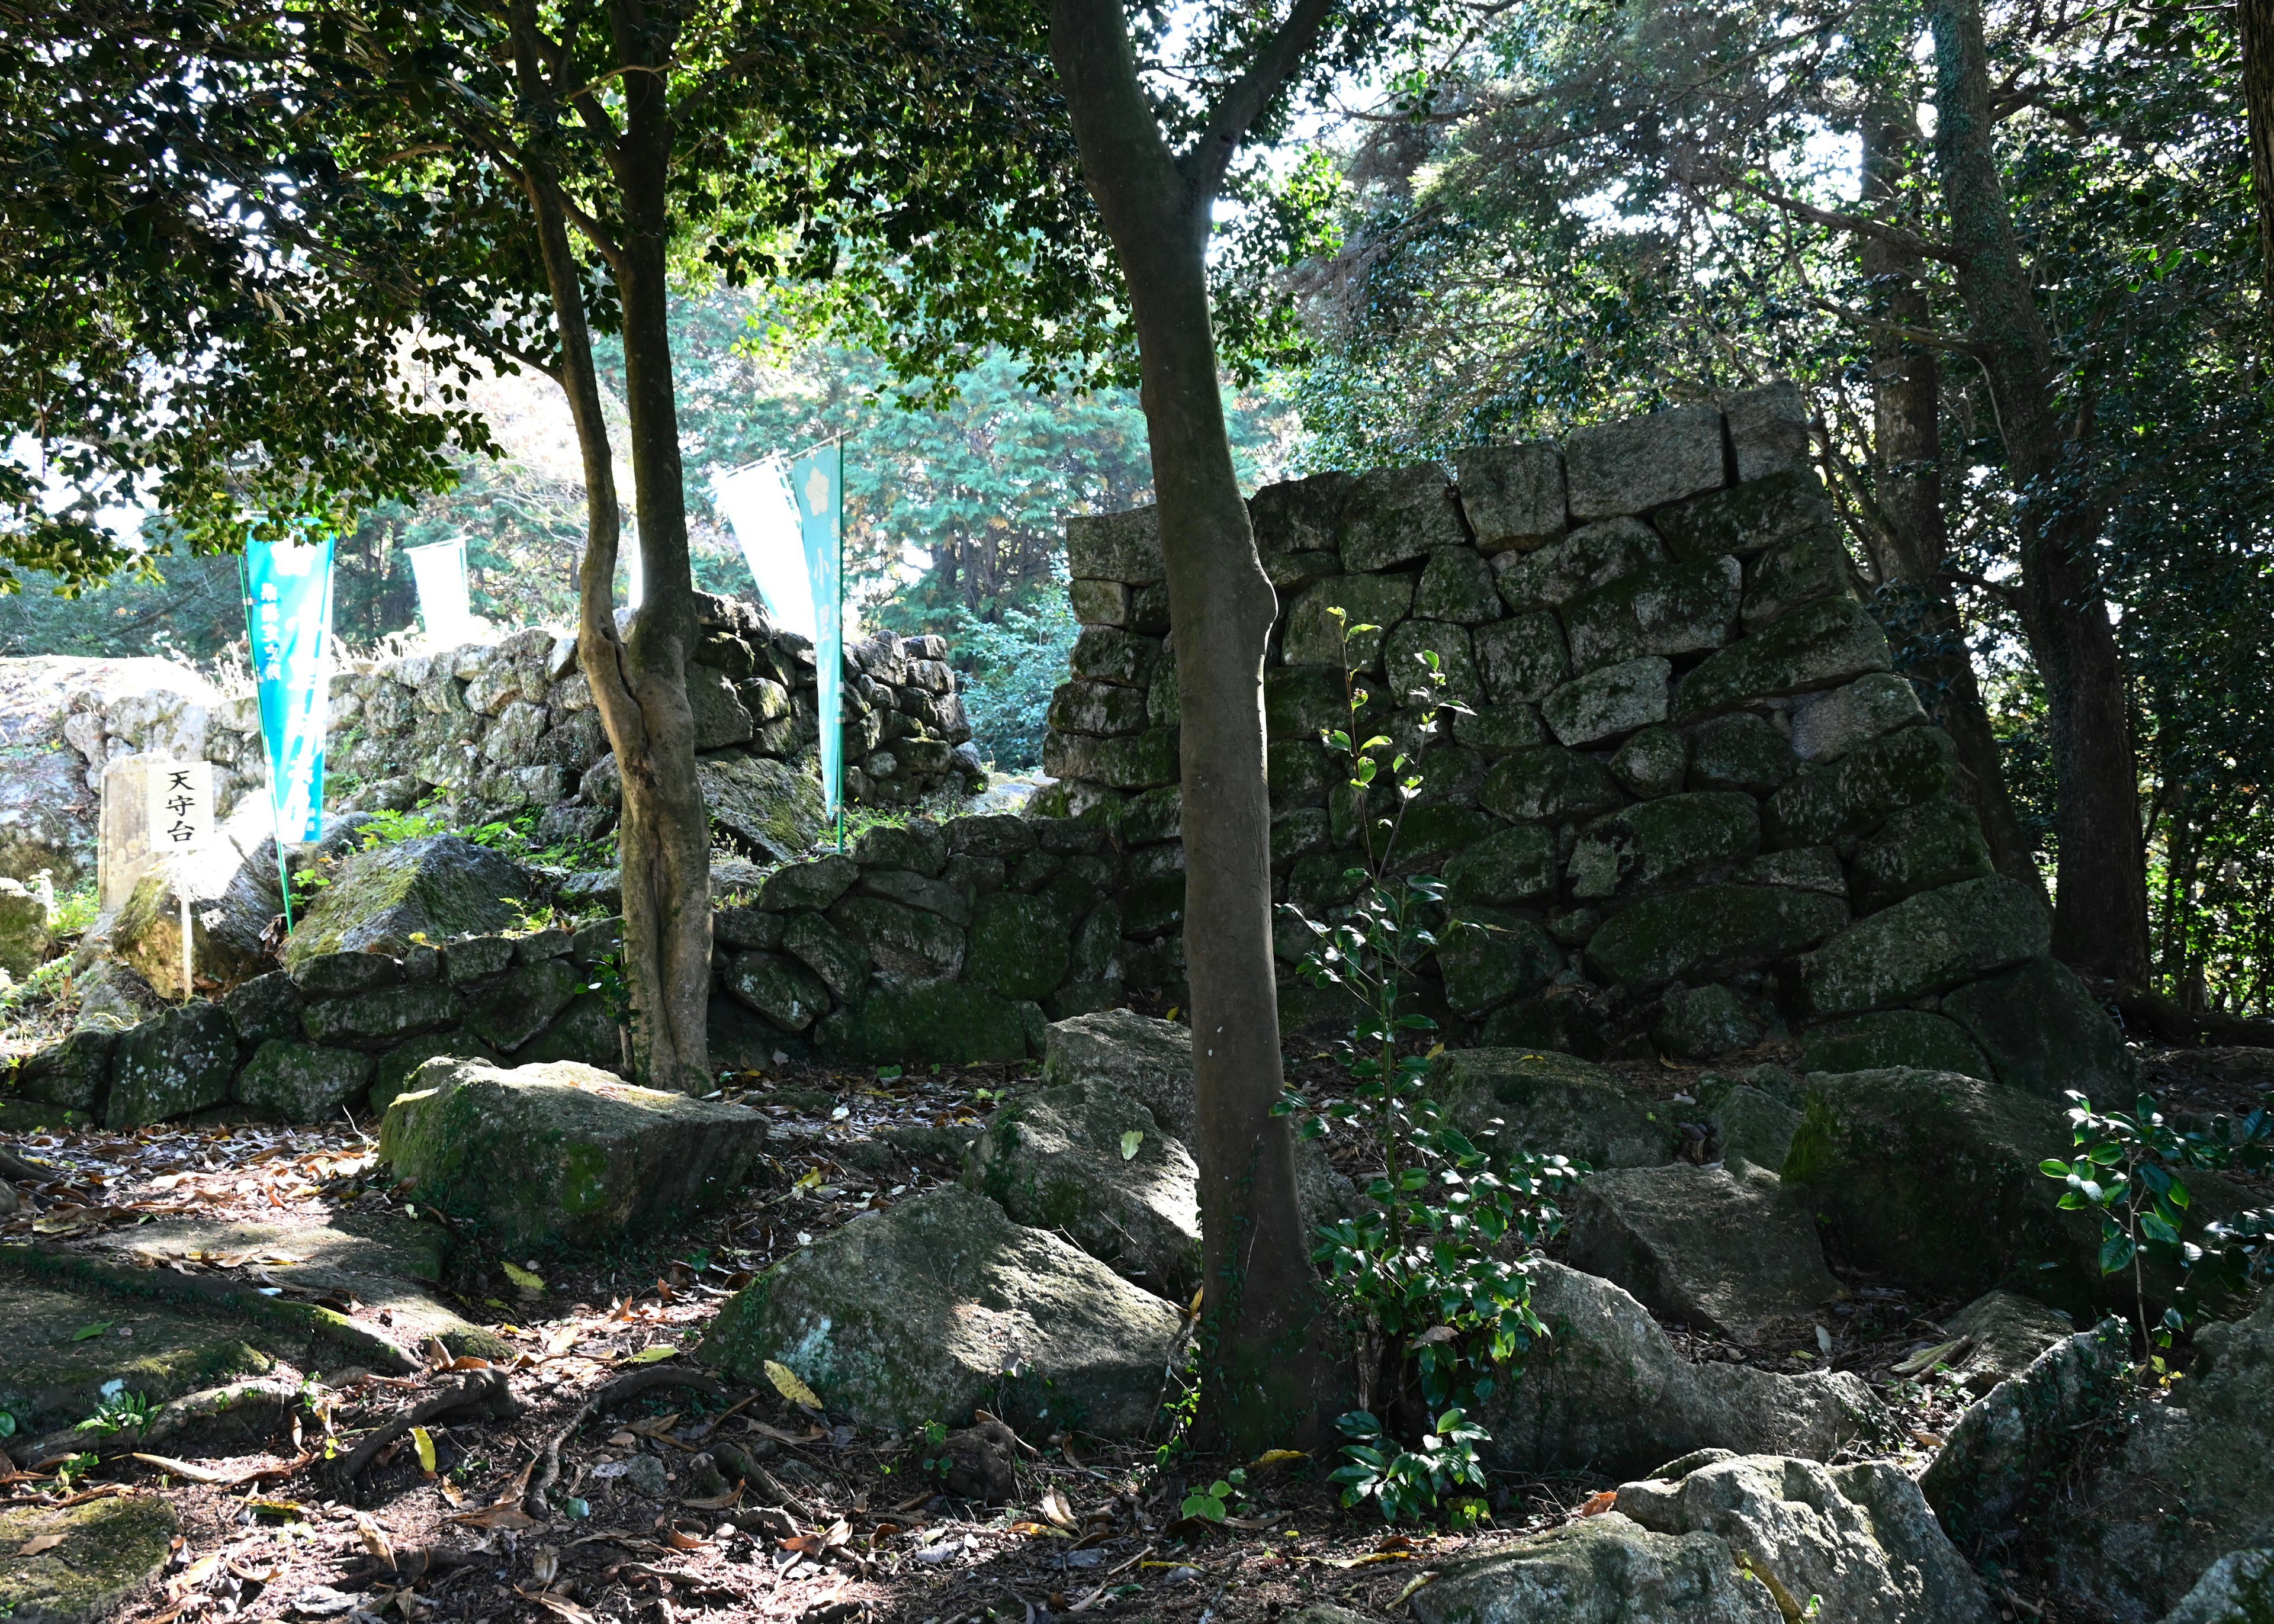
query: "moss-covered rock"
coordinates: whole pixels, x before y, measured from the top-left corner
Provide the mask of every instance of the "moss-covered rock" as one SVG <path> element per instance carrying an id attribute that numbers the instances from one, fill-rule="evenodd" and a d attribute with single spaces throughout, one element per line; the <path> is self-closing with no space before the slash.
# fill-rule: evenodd
<path id="1" fill-rule="evenodd" d="M 1045 770 L 1056 777 L 1084 780 L 1120 790 L 1140 790 L 1178 782 L 1179 772 L 1178 736 L 1176 728 L 1160 726 L 1133 736 L 1102 738 L 1084 734 L 1051 733 L 1045 741 Z"/>
<path id="2" fill-rule="evenodd" d="M 1041 1009 L 1033 1002 L 1008 999 L 982 986 L 940 981 L 901 989 L 877 982 L 861 1001 L 834 1011 L 816 1028 L 815 1040 L 825 1052 L 858 1059 L 883 1061 L 922 1060 L 956 1064 L 1020 1059 L 1041 1049 L 1043 1023 Z"/>
<path id="3" fill-rule="evenodd" d="M 830 1408 L 868 1425 L 907 1432 L 932 1421 L 960 1425 L 982 1405 L 1024 1433 L 1071 1428 L 1110 1438 L 1142 1436 L 1155 1421 L 1162 1374 L 1184 1323 L 1179 1312 L 1056 1236 L 1012 1222 L 992 1201 L 950 1184 L 846 1224 L 772 1267 L 725 1305 L 703 1342 L 697 1357 L 742 1380 L 762 1380 L 766 1360 L 781 1362 L 810 1385 Z"/>
<path id="4" fill-rule="evenodd" d="M 1716 981 L 1699 986 L 1671 988 L 1663 995 L 1649 1022 L 1652 1041 L 1661 1055 L 1689 1060 L 1713 1059 L 1752 1047 L 1760 1041 L 1764 1032 L 1756 1011 L 1730 987 Z"/>
<path id="5" fill-rule="evenodd" d="M 568 1061 L 620 1072 L 629 1070 L 622 1049 L 621 1027 L 601 994 L 588 991 L 578 996 L 541 1031 L 514 1051 L 516 1064 L 531 1064 Z M 464 1057 L 490 1059 L 486 1054 L 470 1053 Z M 377 1087 L 374 1084 L 373 1102 L 377 1104 Z"/>
<path id="6" fill-rule="evenodd" d="M 859 876 L 859 866 L 848 856 L 832 854 L 811 861 L 788 864 L 770 874 L 760 887 L 759 906 L 769 912 L 787 914 L 800 910 L 824 910 L 837 901 Z"/>
<path id="7" fill-rule="evenodd" d="M 1562 951 L 1540 926 L 1525 916 L 1469 906 L 1457 910 L 1440 932 L 1435 960 L 1443 982 L 1446 1003 L 1457 1013 L 1472 1017 L 1517 996 L 1540 991 L 1562 966 Z"/>
<path id="8" fill-rule="evenodd" d="M 1570 665 L 1562 625 L 1553 612 L 1542 609 L 1517 615 L 1476 630 L 1472 636 L 1472 655 L 1486 693 L 1497 706 L 1535 705 L 1570 676 Z"/>
<path id="9" fill-rule="evenodd" d="M 809 969 L 795 960 L 773 953 L 747 952 L 735 955 L 728 961 L 723 981 L 726 991 L 788 1034 L 802 1033 L 833 1006 L 829 990 Z"/>
<path id="10" fill-rule="evenodd" d="M 1482 839 L 1466 847 L 1444 865 L 1443 876 L 1456 902 L 1491 906 L 1520 903 L 1554 896 L 1561 882 L 1558 845 L 1554 831 L 1537 825 L 1497 826 Z"/>
<path id="11" fill-rule="evenodd" d="M 1101 1080 L 1045 1087 L 998 1107 L 973 1146 L 963 1175 L 964 1185 L 994 1200 L 1015 1222 L 1064 1236 L 1133 1283 L 1177 1304 L 1187 1303 L 1201 1282 L 1196 1165 L 1181 1140 L 1165 1132 L 1141 1101 Z"/>
<path id="12" fill-rule="evenodd" d="M 1797 761 L 1788 740 L 1767 719 L 1751 712 L 1740 711 L 1711 718 L 1690 730 L 1691 752 L 1688 777 L 1690 788 L 1737 790 L 1758 795 L 1773 793 L 1788 782 L 1797 769 Z"/>
<path id="13" fill-rule="evenodd" d="M 1737 628 L 1742 572 L 1735 558 L 1722 557 L 1675 562 L 1649 568 L 1572 598 L 1562 610 L 1573 669 L 1584 672 L 1648 656 L 1677 656 L 1717 649 L 1734 639 Z"/>
<path id="14" fill-rule="evenodd" d="M 1623 1624 L 1776 1624 L 1783 1619 L 1769 1590 L 1734 1560 L 1728 1543 L 1712 1533 L 1664 1534 L 1645 1530 L 1614 1509 L 1451 1562 L 1412 1598 L 1411 1616 L 1421 1624 L 1525 1624 L 1549 1618 L 1617 1620 Z M 1294 1624 L 1358 1624 L 1362 1615 L 1324 1605 L 1294 1615 Z"/>
<path id="15" fill-rule="evenodd" d="M 1849 562 L 1836 527 L 1821 525 L 1766 549 L 1746 568 L 1743 608 L 1744 628 L 1749 635 L 1760 630 L 1801 605 L 1849 592 Z"/>
<path id="16" fill-rule="evenodd" d="M 880 976 L 908 984 L 955 978 L 963 967 L 967 944 L 964 932 L 939 915 L 872 896 L 856 895 L 844 898 L 831 909 L 827 917 L 845 936 L 865 950 Z"/>
<path id="17" fill-rule="evenodd" d="M 1484 701 L 1467 627 L 1449 621 L 1412 619 L 1403 622 L 1389 633 L 1383 649 L 1386 688 L 1401 698 L 1430 685 L 1425 654 L 1434 654 L 1445 680 L 1442 691 L 1444 696 L 1472 708 Z"/>
<path id="18" fill-rule="evenodd" d="M 742 1184 L 766 1136 L 765 1122 L 754 1112 L 626 1084 L 595 1068 L 564 1062 L 501 1070 L 475 1063 L 438 1060 L 420 1069 L 414 1089 L 395 1099 L 383 1119 L 379 1154 L 421 1199 L 479 1225 L 481 1232 L 513 1250 L 530 1244 L 597 1245 L 635 1233 L 651 1233 L 726 1199 Z"/>
<path id="19" fill-rule="evenodd" d="M 1876 827 L 1902 809 L 1949 797 L 1956 780 L 1955 748 L 1947 734 L 1936 728 L 1913 726 L 1875 741 L 1826 768 L 1804 774 L 1772 796 L 1767 805 L 1766 821 L 1769 844 L 1776 847 L 1843 842 Z"/>
<path id="20" fill-rule="evenodd" d="M 2098 1101 L 2127 1099 L 2137 1080 L 2137 1066 L 2111 1018 L 2067 966 L 2048 956 L 2029 959 L 2009 971 L 1957 989 L 1942 999 L 1942 1013 L 1964 1030 L 1986 1057 L 1998 1082 L 2059 1101 L 2074 1089 Z"/>
<path id="21" fill-rule="evenodd" d="M 100 1111 L 108 1092 L 118 1034 L 107 1028 L 83 1027 L 42 1047 L 24 1060 L 16 1078 L 16 1092 L 26 1099 L 92 1116 Z"/>
<path id="22" fill-rule="evenodd" d="M 1502 817 L 1517 823 L 1549 823 L 1591 816 L 1619 807 L 1624 800 L 1618 785 L 1600 762 L 1577 751 L 1552 746 L 1509 755 L 1494 766 L 1480 793 L 1480 804 Z"/>
<path id="23" fill-rule="evenodd" d="M 1070 959 L 1069 921 L 1050 898 L 1001 891 L 981 898 L 975 909 L 965 973 L 967 979 L 1013 999 L 1037 1000 L 1053 992 L 1067 974 Z"/>
<path id="24" fill-rule="evenodd" d="M 243 981 L 230 990 L 220 1001 L 235 1026 L 240 1044 L 250 1047 L 269 1040 L 296 1037 L 301 1033 L 302 993 L 289 972 L 275 970 Z"/>
<path id="25" fill-rule="evenodd" d="M 1378 672 L 1385 634 L 1405 618 L 1413 598 L 1415 582 L 1412 576 L 1352 575 L 1322 581 L 1306 590 L 1291 607 L 1282 642 L 1282 658 L 1288 665 L 1323 665 L 1337 675 L 1346 668 Z M 1373 631 L 1348 635 L 1347 628 L 1363 625 L 1374 627 Z M 1339 628 L 1331 612 L 1337 607 L 1344 612 Z"/>
<path id="26" fill-rule="evenodd" d="M 1638 729 L 1667 721 L 1669 662 L 1653 655 L 1592 670 L 1556 688 L 1541 703 L 1541 715 L 1559 741 L 1569 748 L 1593 745 L 1618 739 Z"/>
<path id="27" fill-rule="evenodd" d="M 1532 553 L 1505 553 L 1495 559 L 1497 583 L 1503 602 L 1517 614 L 1557 607 L 1585 593 L 1664 561 L 1666 552 L 1658 536 L 1640 520 L 1621 516 L 1586 525 Z"/>
<path id="28" fill-rule="evenodd" d="M 304 1008 L 301 1025 L 309 1042 L 379 1049 L 393 1047 L 403 1039 L 456 1026 L 463 1019 L 464 1006 L 458 994 L 446 985 L 396 986 L 359 994 L 311 1002 Z"/>
<path id="29" fill-rule="evenodd" d="M 1834 1073 L 1903 1068 L 1957 1073 L 1989 1080 L 1994 1075 L 1986 1059 L 1962 1027 L 1935 1012 L 1903 1009 L 1881 1011 L 1813 1025 L 1801 1033 L 1800 1066 L 1805 1071 Z"/>
<path id="30" fill-rule="evenodd" d="M 1688 768 L 1689 742 L 1682 734 L 1663 726 L 1652 726 L 1635 733 L 1614 754 L 1608 764 L 1612 774 L 1628 792 L 1645 800 L 1673 794 L 1682 790 Z"/>
<path id="31" fill-rule="evenodd" d="M 518 966 L 485 988 L 465 996 L 464 1020 L 468 1028 L 481 1039 L 504 1051 L 516 1050 L 539 1032 L 585 989 L 587 979 L 564 959 L 548 959 Z"/>
<path id="32" fill-rule="evenodd" d="M 810 848 L 825 823 L 825 807 L 819 779 L 778 759 L 734 751 L 701 757 L 697 763 L 697 779 L 712 826 L 752 853 L 777 861 L 791 861 Z"/>
<path id="33" fill-rule="evenodd" d="M 1586 943 L 1585 956 L 1601 979 L 1647 989 L 1673 981 L 1718 979 L 1789 959 L 1835 935 L 1848 921 L 1848 908 L 1840 898 L 1789 887 L 1715 883 L 1642 899 L 1607 921 Z"/>
<path id="34" fill-rule="evenodd" d="M 1658 1165 L 1671 1160 L 1683 1138 L 1674 1110 L 1606 1068 L 1555 1051 L 1517 1049 L 1447 1050 L 1432 1063 L 1428 1087 L 1453 1121 L 1482 1147 L 1504 1151 L 1521 1149 L 1570 1157 L 1595 1168 Z"/>
<path id="35" fill-rule="evenodd" d="M 1586 899 L 1655 890 L 1673 877 L 1711 865 L 1743 861 L 1759 851 L 1760 831 L 1758 804 L 1751 796 L 1731 792 L 1702 792 L 1672 795 L 1630 807 L 1594 820 L 1582 830 L 1567 866 L 1573 897 Z"/>
<path id="36" fill-rule="evenodd" d="M 1753 701 L 1806 692 L 1850 680 L 1866 673 L 1888 670 L 1889 658 L 1884 632 L 1858 602 L 1843 596 L 1811 604 L 1709 657 L 1683 679 L 1675 703 L 1675 720 L 1698 719 Z"/>
<path id="37" fill-rule="evenodd" d="M 284 1122 L 319 1123 L 331 1119 L 364 1093 L 371 1082 L 373 1066 L 371 1055 L 271 1039 L 259 1047 L 237 1079 L 235 1096 L 243 1104 L 274 1112 Z"/>
<path id="38" fill-rule="evenodd" d="M 1485 1048 L 1549 1049 L 1589 1061 L 1601 1056 L 1606 1048 L 1602 1022 L 1593 1006 L 1571 989 L 1552 988 L 1541 996 L 1516 999 L 1492 1011 L 1479 1027 L 1478 1042 Z"/>
<path id="39" fill-rule="evenodd" d="M 1778 472 L 1661 509 L 1653 515 L 1653 523 L 1679 557 L 1702 557 L 1726 553 L 1749 559 L 1777 542 L 1837 520 L 1822 486 L 1811 470 Z"/>
<path id="40" fill-rule="evenodd" d="M 1854 862 L 1860 909 L 1868 913 L 1922 891 L 1993 874 L 1994 865 L 1975 811 L 1954 800 L 1939 797 L 1899 811 L 1877 833 L 1859 843 Z"/>
<path id="41" fill-rule="evenodd" d="M 1794 747 L 1803 761 L 1820 763 L 1835 760 L 1884 735 L 1905 726 L 1924 723 L 1928 719 L 1909 680 L 1891 673 L 1868 674 L 1844 687 L 1807 699 L 1791 711 Z"/>
<path id="42" fill-rule="evenodd" d="M 528 899 L 538 894 L 537 878 L 493 850 L 454 835 L 438 833 L 353 853 L 341 861 L 329 883 L 301 918 L 282 954 L 288 969 L 320 954 L 365 951 L 401 956 L 418 936 L 436 944 L 468 935 L 502 931 L 520 917 L 515 898 Z"/>
<path id="43" fill-rule="evenodd" d="M 237 1045 L 234 1027 L 220 1006 L 201 1001 L 183 1005 L 132 1028 L 118 1039 L 106 1111 L 106 1125 L 115 1130 L 176 1119 L 228 1100 L 234 1075 Z"/>
<path id="44" fill-rule="evenodd" d="M 150 1586 L 169 1561 L 180 1523 L 171 1506 L 162 1498 L 147 1494 L 94 1500 L 73 1506 L 34 1505 L 0 1510 L 0 1615 L 14 1624 L 98 1624 Z"/>
<path id="45" fill-rule="evenodd" d="M 1820 1014 L 1834 1015 L 1902 1004 L 1989 974 L 2045 952 L 2051 924 L 2037 895 L 2022 883 L 1993 876 L 1923 892 L 1864 919 L 1805 959 L 1801 965 L 1803 988 L 1811 1008 Z"/>
<path id="46" fill-rule="evenodd" d="M 501 1058 L 486 1046 L 463 1030 L 419 1035 L 377 1055 L 368 1094 L 368 1107 L 374 1115 L 382 1115 L 396 1097 L 410 1088 L 418 1070 L 429 1060 L 445 1057 L 498 1065 Z M 584 1059 L 584 1056 L 531 1054 L 521 1064 L 555 1059 Z"/>
<path id="47" fill-rule="evenodd" d="M 1503 611 L 1489 564 L 1481 555 L 1468 546 L 1449 546 L 1434 550 L 1428 557 L 1413 597 L 1412 612 L 1419 620 L 1446 621 L 1466 627 L 1499 620 Z"/>

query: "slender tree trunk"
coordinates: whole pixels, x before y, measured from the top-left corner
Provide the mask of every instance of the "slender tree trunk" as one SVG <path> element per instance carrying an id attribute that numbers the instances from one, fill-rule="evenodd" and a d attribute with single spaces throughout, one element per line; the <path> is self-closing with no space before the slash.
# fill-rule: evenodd
<path id="1" fill-rule="evenodd" d="M 2007 791 L 1996 739 L 1981 695 L 1962 619 L 1946 585 L 1947 532 L 1940 477 L 1940 367 L 1936 351 L 1892 333 L 1879 333 L 1871 341 L 1877 488 L 1894 545 L 1882 569 L 1916 589 L 1924 599 L 1919 636 L 1933 650 L 1912 670 L 1934 685 L 1933 715 L 1956 744 L 1962 794 L 1977 813 L 1999 872 L 2029 883 L 2044 897 L 2044 881 Z M 1916 128 L 1906 108 L 1875 104 L 1865 120 L 1862 163 L 1864 202 L 1870 214 L 1896 224 Z M 1891 322 L 1923 331 L 1932 327 L 1919 257 L 1879 238 L 1864 237 L 1859 252 L 1876 308 Z"/>
<path id="2" fill-rule="evenodd" d="M 2061 505 L 2053 489 L 2066 449 L 2051 342 L 2019 252 L 1993 150 L 1985 45 L 1977 0 L 1931 0 L 1929 13 L 1938 74 L 1936 151 L 1973 352 L 1984 367 L 2015 483 L 2025 497 L 2018 515 L 2023 627 L 2045 687 L 2059 801 L 2052 949 L 2059 957 L 2130 986 L 2144 986 L 2148 972 L 2145 873 L 2130 703 L 2094 555 L 2099 516 L 2088 504 Z"/>
<path id="3" fill-rule="evenodd" d="M 1292 1142 L 1286 1119 L 1272 1115 L 1283 1083 L 1271 932 L 1261 669 L 1276 600 L 1260 565 L 1224 421 L 1204 264 L 1212 198 L 1193 189 L 1168 149 L 1141 87 L 1119 0 L 1053 0 L 1051 42 L 1088 180 L 1121 263 L 1134 319 L 1180 692 L 1181 773 L 1186 851 L 1185 939 L 1192 1006 L 1205 1291 L 1201 1430 L 1216 1445 L 1241 1454 L 1319 1430 L 1323 1418 L 1312 1414 L 1315 1296 L 1296 1195 Z"/>
<path id="4" fill-rule="evenodd" d="M 2241 43 L 2242 75 L 2253 184 L 2257 206 L 2263 294 L 2261 320 L 2274 325 L 2274 0 L 2236 0 Z"/>
<path id="5" fill-rule="evenodd" d="M 694 633 L 691 583 L 664 308 L 663 169 L 668 160 L 667 120 L 659 142 L 654 125 L 662 109 L 640 104 L 644 89 L 662 99 L 658 74 L 627 75 L 635 126 L 620 172 L 633 228 L 616 269 L 624 317 L 631 447 L 643 547 L 644 599 L 627 632 L 619 633 L 612 591 L 620 545 L 621 509 L 584 300 L 584 274 L 552 177 L 538 158 L 528 160 L 524 184 L 535 210 L 561 348 L 561 377 L 578 436 L 587 490 L 588 538 L 579 572 L 579 658 L 620 769 L 622 805 L 618 838 L 624 910 L 623 961 L 633 1004 L 630 1056 L 636 1079 L 651 1086 L 696 1094 L 710 1088 L 706 1020 L 711 966 L 707 815 L 694 770 L 694 728 L 683 674 Z M 524 85 L 542 82 L 531 11 L 516 11 L 516 56 Z"/>

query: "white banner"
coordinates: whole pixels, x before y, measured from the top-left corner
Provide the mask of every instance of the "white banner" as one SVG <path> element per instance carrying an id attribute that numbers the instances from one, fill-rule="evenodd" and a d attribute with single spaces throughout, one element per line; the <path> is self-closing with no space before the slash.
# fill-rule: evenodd
<path id="1" fill-rule="evenodd" d="M 464 538 L 459 538 L 405 549 L 410 562 L 427 641 L 434 646 L 448 646 L 474 639 L 479 629 L 471 611 Z"/>
<path id="2" fill-rule="evenodd" d="M 817 642 L 818 627 L 813 584 L 809 575 L 802 518 L 788 485 L 787 461 L 776 455 L 719 477 L 713 484 L 714 499 L 732 526 L 773 624 Z"/>

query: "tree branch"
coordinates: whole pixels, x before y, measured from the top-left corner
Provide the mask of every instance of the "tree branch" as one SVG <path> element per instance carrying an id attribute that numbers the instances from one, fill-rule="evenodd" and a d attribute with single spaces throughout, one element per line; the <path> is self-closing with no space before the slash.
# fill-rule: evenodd
<path id="1" fill-rule="evenodd" d="M 1867 217 L 1821 209 L 1724 172 L 1717 177 L 1721 184 L 1758 199 L 1788 214 L 1817 224 L 1880 241 L 1917 256 L 1947 263 L 1955 263 L 1955 251 L 1948 246 Z"/>
<path id="2" fill-rule="evenodd" d="M 1193 147 L 1176 162 L 1194 199 L 1213 199 L 1233 157 L 1253 125 L 1293 76 L 1314 46 L 1338 0 L 1297 0 L 1287 19 L 1269 39 L 1248 70 L 1222 93 Z"/>
<path id="3" fill-rule="evenodd" d="M 1976 349 L 1969 342 L 1933 330 L 1870 316 L 1821 296 L 1810 296 L 1809 304 L 1822 311 L 1871 331 L 1881 333 L 1942 351 L 1977 358 Z"/>

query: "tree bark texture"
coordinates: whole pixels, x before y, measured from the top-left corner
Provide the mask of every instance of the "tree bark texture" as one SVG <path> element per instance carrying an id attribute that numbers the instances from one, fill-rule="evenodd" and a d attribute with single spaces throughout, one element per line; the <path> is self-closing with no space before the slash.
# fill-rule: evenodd
<path id="1" fill-rule="evenodd" d="M 2262 320 L 2274 326 L 2274 0 L 2236 0 L 2241 44 L 2242 74 L 2253 184 L 2256 201 L 2263 283 Z"/>
<path id="2" fill-rule="evenodd" d="M 1273 958 L 1261 671 L 1277 602 L 1258 558 L 1224 421 L 1204 263 L 1214 187 L 1195 186 L 1171 153 L 1144 97 L 1118 0 L 1053 0 L 1051 44 L 1087 177 L 1124 272 L 1135 326 L 1180 695 L 1182 815 L 1186 851 L 1185 938 L 1191 993 L 1205 1291 L 1200 1430 L 1213 1446 L 1246 1454 L 1313 1431 L 1314 1289 L 1296 1196 L 1292 1140 L 1286 1119 L 1272 1115 L 1283 1082 Z"/>
<path id="3" fill-rule="evenodd" d="M 2052 348 L 2020 253 L 1997 167 L 1983 21 L 1977 0 L 1931 0 L 1929 13 L 1937 72 L 1937 162 L 1952 230 L 1956 280 L 1968 318 L 1969 350 L 1984 368 L 2015 484 L 2024 496 L 2018 514 L 2022 622 L 2045 688 L 2059 803 L 2052 951 L 2061 959 L 2130 986 L 2144 985 L 2149 972 L 2145 871 L 2130 702 L 2094 553 L 2100 516 L 2088 503 L 2061 504 L 2053 489 L 2068 442 L 2059 404 Z"/>
<path id="4" fill-rule="evenodd" d="M 622 792 L 618 841 L 624 918 L 623 965 L 632 999 L 631 1058 L 635 1077 L 648 1086 L 697 1094 L 712 1086 L 706 1041 L 712 954 L 708 817 L 696 771 L 694 723 L 684 674 L 697 629 L 666 318 L 666 183 L 672 136 L 665 74 L 656 71 L 624 74 L 626 124 L 612 167 L 622 205 L 623 239 L 606 246 L 622 311 L 631 458 L 643 563 L 643 605 L 620 632 L 613 602 L 621 511 L 584 304 L 584 264 L 572 250 L 555 181 L 536 158 L 527 162 L 562 350 L 562 376 L 578 435 L 588 492 L 588 539 L 579 578 L 579 657 L 618 765 Z M 669 56 L 669 39 L 654 32 L 635 4 L 610 8 L 620 56 L 628 66 L 654 66 Z M 524 84 L 541 76 L 531 11 L 516 12 L 516 45 Z"/>
<path id="5" fill-rule="evenodd" d="M 1935 350 L 1883 329 L 1872 336 L 1875 485 L 1889 540 L 1880 575 L 1903 582 L 1920 593 L 1922 606 L 1917 637 L 1925 650 L 1910 672 L 1933 687 L 1931 711 L 1956 744 L 1962 795 L 1977 814 L 1999 872 L 2029 883 L 2043 898 L 2044 883 L 2006 786 L 1996 738 L 1983 701 L 1961 617 L 1947 584 L 1947 527 L 1940 477 L 1940 365 Z M 1917 132 L 1907 108 L 1879 104 L 1869 110 L 1864 132 L 1862 180 L 1865 211 L 1894 225 Z M 1859 254 L 1876 311 L 1893 326 L 1931 331 L 1932 324 L 1920 257 L 1886 238 L 1861 237 Z"/>

